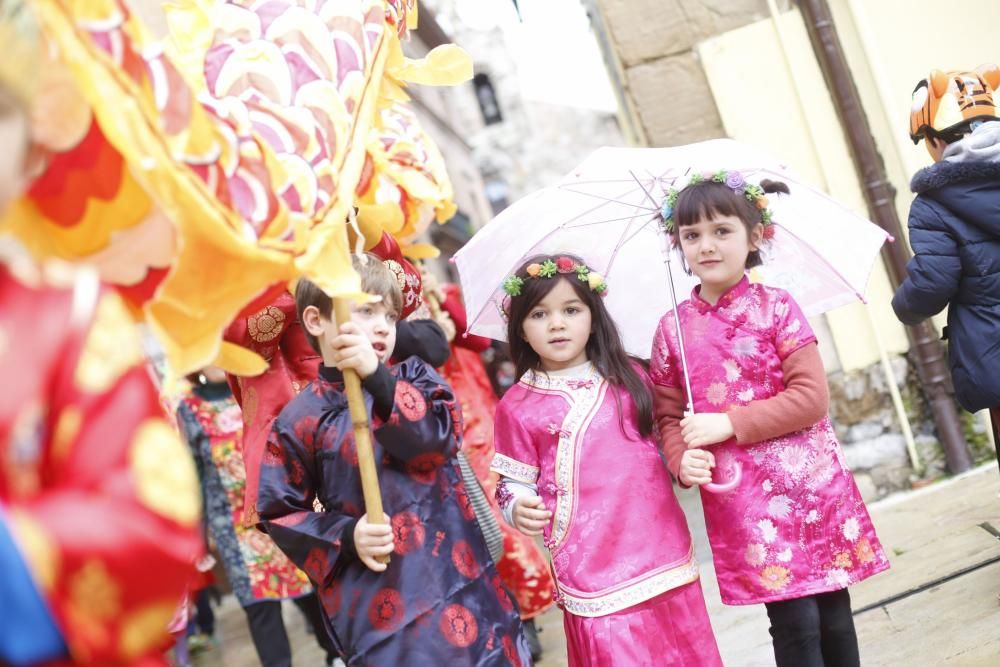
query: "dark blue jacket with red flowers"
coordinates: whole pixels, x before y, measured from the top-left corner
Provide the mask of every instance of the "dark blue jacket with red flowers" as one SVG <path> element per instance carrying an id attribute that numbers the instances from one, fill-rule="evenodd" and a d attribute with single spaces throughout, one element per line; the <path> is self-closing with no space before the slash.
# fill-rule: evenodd
<path id="1" fill-rule="evenodd" d="M 1000 161 L 943 161 L 922 170 L 913 177 L 911 187 L 917 195 L 912 204 L 909 219 L 910 242 L 915 254 L 907 266 L 908 276 L 894 296 L 892 305 L 900 321 L 912 325 L 949 307 L 948 322 L 949 356 L 957 399 L 964 408 L 971 411 L 1000 406 Z"/>
<path id="2" fill-rule="evenodd" d="M 396 547 L 386 572 L 372 572 L 357 557 L 353 543 L 354 528 L 365 511 L 354 438 L 340 372 L 321 366 L 320 376 L 285 407 L 274 424 L 263 459 L 258 500 L 262 525 L 286 554 L 307 573 L 316 586 L 325 616 L 350 665 L 530 665 L 530 656 L 513 603 L 502 587 L 463 483 L 456 457 L 460 444 L 461 413 L 450 386 L 425 362 L 413 357 L 389 370 L 382 366 L 363 383 L 372 423 L 373 445 L 384 510 L 390 516 Z"/>

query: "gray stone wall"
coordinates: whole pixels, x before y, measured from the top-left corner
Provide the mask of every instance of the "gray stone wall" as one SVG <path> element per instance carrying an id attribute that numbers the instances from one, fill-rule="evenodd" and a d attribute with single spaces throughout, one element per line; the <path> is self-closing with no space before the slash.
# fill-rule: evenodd
<path id="1" fill-rule="evenodd" d="M 722 124 L 693 46 L 705 39 L 762 19 L 768 15 L 766 0 L 588 0 L 591 12 L 598 11 L 607 39 L 614 51 L 622 76 L 623 93 L 649 145 L 658 146 L 682 144 L 725 136 Z"/>
<path id="2" fill-rule="evenodd" d="M 875 364 L 866 368 L 845 373 L 840 371 L 829 374 L 830 400 L 830 415 L 843 449 L 845 461 L 854 474 L 865 500 L 870 500 L 910 486 L 913 473 L 905 443 L 880 364 Z M 909 373 L 909 366 L 905 357 L 893 357 L 891 361 L 905 405 L 916 407 L 918 402 L 906 383 Z M 921 416 L 915 413 L 909 416 L 915 431 Z M 923 444 L 940 449 L 935 438 L 933 442 Z"/>
<path id="3" fill-rule="evenodd" d="M 886 496 L 890 493 L 923 485 L 944 476 L 946 472 L 944 452 L 936 435 L 929 407 L 922 393 L 915 366 L 904 356 L 893 356 L 891 361 L 908 419 L 914 434 L 917 456 L 923 469 L 919 476 L 912 468 L 904 439 L 880 364 L 849 372 L 838 371 L 827 375 L 830 391 L 830 414 L 848 466 L 853 472 L 864 497 L 868 501 Z M 966 436 L 976 460 L 984 460 L 993 455 L 984 424 L 972 415 L 960 411 Z"/>

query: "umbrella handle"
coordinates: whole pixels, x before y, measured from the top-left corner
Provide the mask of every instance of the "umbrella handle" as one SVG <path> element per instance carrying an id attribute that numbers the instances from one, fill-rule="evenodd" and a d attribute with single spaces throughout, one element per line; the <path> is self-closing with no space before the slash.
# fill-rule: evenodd
<path id="1" fill-rule="evenodd" d="M 346 368 L 343 372 L 345 388 L 354 434 L 366 514 L 369 524 L 384 524 L 384 513 L 375 463 L 368 413 L 361 387 L 361 382 L 356 370 Z M 333 298 L 335 320 L 338 324 L 351 321 L 350 300 L 342 298 Z M 377 562 L 388 564 L 390 559 L 388 555 L 376 557 Z"/>
<path id="2" fill-rule="evenodd" d="M 700 487 L 710 493 L 717 494 L 721 494 L 730 492 L 738 486 L 742 478 L 742 467 L 738 461 L 733 460 L 727 468 L 733 473 L 730 478 L 720 482 L 713 481 Z M 684 411 L 684 417 L 690 416 L 695 413 L 690 406 Z"/>
<path id="3" fill-rule="evenodd" d="M 715 494 L 722 494 L 727 493 L 735 489 L 739 484 L 742 478 L 742 466 L 737 462 L 733 462 L 730 468 L 732 472 L 732 476 L 728 479 L 722 482 L 712 482 L 701 486 L 706 491 Z"/>

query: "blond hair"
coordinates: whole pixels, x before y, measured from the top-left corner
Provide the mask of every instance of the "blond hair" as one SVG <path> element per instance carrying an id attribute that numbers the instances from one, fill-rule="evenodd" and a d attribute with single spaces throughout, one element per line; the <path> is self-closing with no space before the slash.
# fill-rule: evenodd
<path id="1" fill-rule="evenodd" d="M 352 266 L 361 278 L 361 288 L 368 294 L 381 297 L 386 307 L 398 316 L 402 310 L 402 293 L 395 275 L 378 257 L 370 253 L 362 255 L 352 255 Z M 316 307 L 322 317 L 326 319 L 332 319 L 332 298 L 311 281 L 302 277 L 298 282 L 295 294 L 296 308 L 299 320 L 302 321 L 303 311 L 310 306 Z M 303 332 L 309 344 L 317 354 L 321 352 L 318 340 L 303 327 Z"/>

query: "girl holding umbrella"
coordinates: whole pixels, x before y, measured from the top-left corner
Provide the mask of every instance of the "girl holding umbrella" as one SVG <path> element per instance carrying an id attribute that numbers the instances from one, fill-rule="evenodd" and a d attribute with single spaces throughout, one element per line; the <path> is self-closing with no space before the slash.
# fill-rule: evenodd
<path id="1" fill-rule="evenodd" d="M 661 215 L 689 270 L 702 281 L 689 298 L 663 317 L 653 342 L 651 367 L 658 421 L 670 469 L 685 486 L 711 484 L 713 468 L 743 472 L 719 493 L 702 493 L 703 506 L 723 603 L 735 605 L 765 603 L 770 621 L 777 666 L 852 666 L 860 663 L 847 586 L 887 569 L 889 565 L 828 417 L 828 388 L 816 340 L 797 302 L 784 290 L 750 282 L 745 272 L 761 263 L 760 249 L 775 232 L 766 193 L 789 192 L 786 184 L 764 180 L 758 185 L 747 182 L 738 170 L 693 176 L 684 189 L 668 191 Z M 684 351 L 683 338 L 700 342 Z"/>

